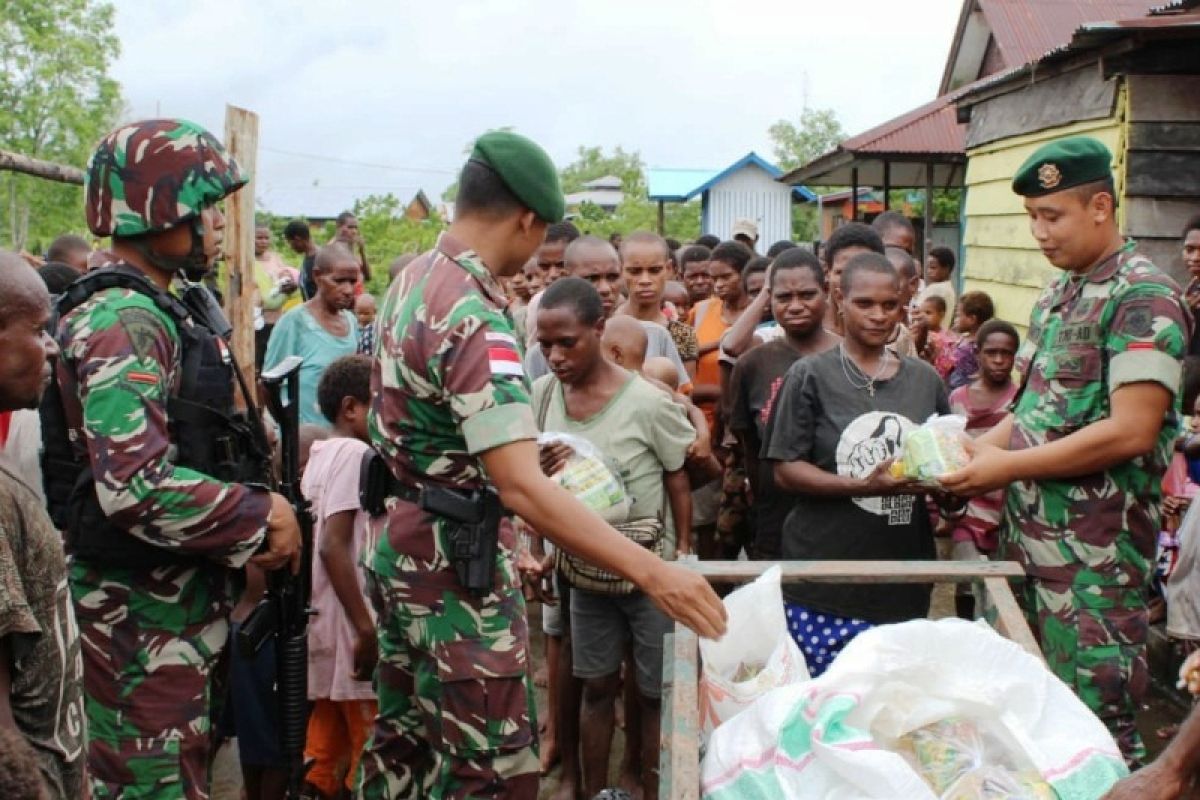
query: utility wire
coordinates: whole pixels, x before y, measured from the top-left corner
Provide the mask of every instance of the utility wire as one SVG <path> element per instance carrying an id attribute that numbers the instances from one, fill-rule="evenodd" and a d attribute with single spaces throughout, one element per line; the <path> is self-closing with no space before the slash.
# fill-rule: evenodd
<path id="1" fill-rule="evenodd" d="M 383 169 L 444 175 L 452 175 L 456 172 L 451 170 L 415 167 L 408 167 L 357 161 L 315 154 L 311 154 L 260 146 L 260 150 L 277 154 L 312 160 L 343 164 L 378 169 Z"/>

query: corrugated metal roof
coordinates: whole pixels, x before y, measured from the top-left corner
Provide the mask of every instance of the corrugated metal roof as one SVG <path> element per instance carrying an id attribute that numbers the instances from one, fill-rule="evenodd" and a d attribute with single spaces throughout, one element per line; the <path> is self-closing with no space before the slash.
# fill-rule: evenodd
<path id="1" fill-rule="evenodd" d="M 696 170 L 651 168 L 647 170 L 648 199 L 655 201 L 686 201 L 705 191 L 731 174 L 748 165 L 755 165 L 774 178 L 778 178 L 783 174 L 779 168 L 752 151 L 732 164 L 721 170 Z M 800 199 L 811 202 L 817 196 L 804 186 L 795 186 L 794 191 Z"/>
<path id="2" fill-rule="evenodd" d="M 944 95 L 911 111 L 846 140 L 841 144 L 840 149 L 851 152 L 880 153 L 959 154 L 964 153 L 965 127 L 957 122 L 955 109 L 950 102 L 953 95 Z"/>
<path id="3" fill-rule="evenodd" d="M 1025 76 L 1040 66 L 1058 61 L 1090 48 L 1099 46 L 1135 32 L 1176 31 L 1200 26 L 1200 12 L 1178 13 L 1199 6 L 1200 0 L 1181 0 L 1176 5 L 1167 7 L 1171 13 L 1164 13 L 1159 9 L 1154 9 L 1154 15 L 1106 22 L 1095 22 L 1082 25 L 1075 31 L 1070 39 L 1030 62 L 990 76 L 958 90 L 952 99 L 969 106 L 975 97 L 992 88 Z"/>
<path id="4" fill-rule="evenodd" d="M 1086 23 L 1121 19 L 1147 15 L 1154 7 L 1162 5 L 1162 0 L 977 0 L 986 18 L 996 43 L 1008 65 L 1015 66 L 1038 60 L 1047 53 L 1069 42 L 1077 29 Z"/>
<path id="5" fill-rule="evenodd" d="M 651 200 L 684 201 L 691 197 L 695 188 L 708 182 L 720 170 L 708 169 L 655 168 L 647 168 L 646 173 L 647 179 L 648 195 Z"/>

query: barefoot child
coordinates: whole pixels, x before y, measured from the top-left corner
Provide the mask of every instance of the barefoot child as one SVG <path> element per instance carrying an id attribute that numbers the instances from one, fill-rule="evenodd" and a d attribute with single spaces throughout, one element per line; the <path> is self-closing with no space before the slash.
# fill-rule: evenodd
<path id="1" fill-rule="evenodd" d="M 317 392 L 319 406 L 332 425 L 334 437 L 315 443 L 300 487 L 312 505 L 314 525 L 312 605 L 318 612 L 309 627 L 309 698 L 313 703 L 307 734 L 306 758 L 315 762 L 306 779 L 325 798 L 337 797 L 342 786 L 351 789 L 360 756 L 378 707 L 371 681 L 378 655 L 375 625 L 363 588 L 359 560 L 367 533 L 366 514 L 359 507 L 358 487 L 359 463 L 368 446 L 367 413 L 369 408 L 371 359 L 363 354 L 338 358 L 322 373 Z"/>

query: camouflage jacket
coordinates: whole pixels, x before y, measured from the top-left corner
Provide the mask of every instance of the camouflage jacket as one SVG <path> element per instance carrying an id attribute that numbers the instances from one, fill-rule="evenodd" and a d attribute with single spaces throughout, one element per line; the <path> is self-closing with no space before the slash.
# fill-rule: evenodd
<path id="1" fill-rule="evenodd" d="M 436 248 L 410 263 L 394 281 L 381 309 L 376 329 L 378 356 L 372 371 L 372 406 L 369 417 L 370 438 L 396 476 L 409 485 L 430 483 L 476 489 L 487 481 L 478 455 L 492 448 L 539 435 L 530 409 L 527 383 L 504 292 L 478 256 L 448 234 L 442 234 Z M 395 540 L 401 534 L 389 524 L 389 536 Z"/>
<path id="2" fill-rule="evenodd" d="M 181 344 L 174 320 L 145 295 L 131 289 L 114 288 L 99 292 L 61 318 L 56 336 L 62 350 L 57 367 L 66 417 L 80 456 L 89 459 L 100 505 L 113 523 L 152 545 L 204 556 L 232 567 L 241 567 L 263 542 L 271 501 L 265 492 L 218 481 L 197 471 L 172 464 L 167 399 L 179 388 Z"/>
<path id="3" fill-rule="evenodd" d="M 1129 246 L 1085 275 L 1062 274 L 1042 293 L 1032 313 L 1029 334 L 1016 359 L 1022 387 L 1013 405 L 1014 420 L 1010 449 L 1025 449 L 1058 440 L 1110 415 L 1110 394 L 1125 384 L 1156 381 L 1177 395 L 1150 453 L 1094 474 L 1063 480 L 1022 481 L 1012 484 L 1007 493 L 1003 534 L 1005 554 L 1022 562 L 1028 572 L 1043 579 L 1079 584 L 1140 586 L 1145 580 L 1155 551 L 1161 504 L 1161 483 L 1180 424 L 1179 399 L 1181 364 L 1192 323 L 1174 282 Z"/>

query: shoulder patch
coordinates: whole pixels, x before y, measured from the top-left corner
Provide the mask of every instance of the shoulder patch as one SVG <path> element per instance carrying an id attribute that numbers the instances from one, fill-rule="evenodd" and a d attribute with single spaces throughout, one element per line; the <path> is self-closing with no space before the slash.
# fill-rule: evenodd
<path id="1" fill-rule="evenodd" d="M 160 338 L 164 335 L 164 324 L 154 313 L 147 309 L 138 307 L 125 307 L 117 311 L 118 322 L 131 341 L 134 351 L 139 358 L 151 358 Z"/>

